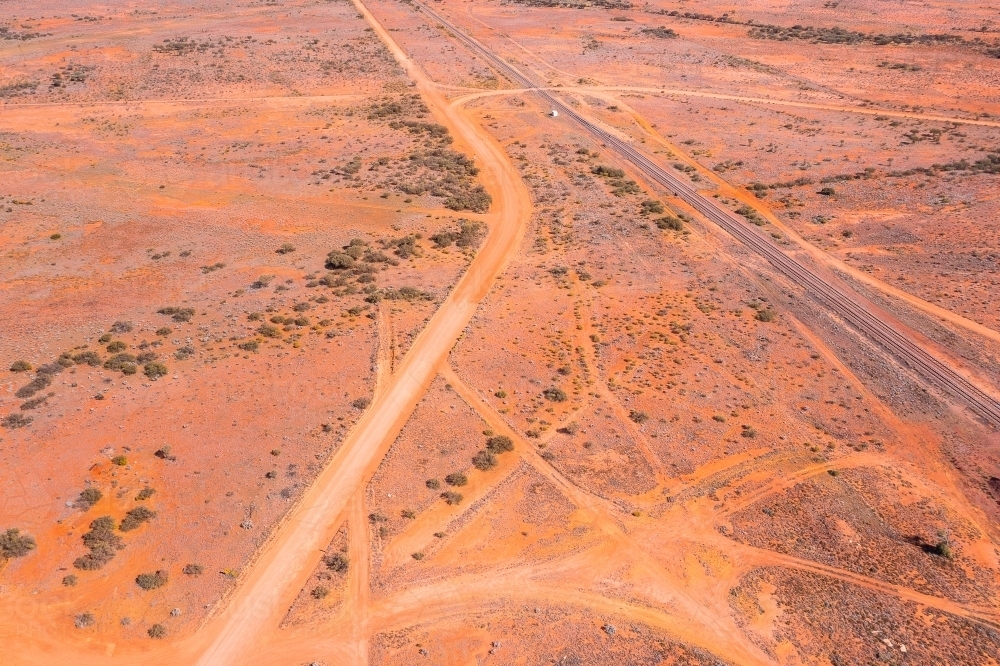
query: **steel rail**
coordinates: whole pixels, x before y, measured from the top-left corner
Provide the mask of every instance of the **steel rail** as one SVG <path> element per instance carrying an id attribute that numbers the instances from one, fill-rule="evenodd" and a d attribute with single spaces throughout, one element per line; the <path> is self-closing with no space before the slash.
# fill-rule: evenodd
<path id="1" fill-rule="evenodd" d="M 442 16 L 422 3 L 414 0 L 413 4 L 432 17 L 478 55 L 515 83 L 537 94 L 553 108 L 575 122 L 629 162 L 648 178 L 666 188 L 743 244 L 767 260 L 789 278 L 806 289 L 816 300 L 926 380 L 957 398 L 983 419 L 995 427 L 1000 428 L 1000 403 L 987 393 L 914 340 L 879 318 L 860 295 L 847 292 L 825 280 L 799 261 L 791 257 L 740 216 L 700 193 L 676 175 L 658 165 L 630 144 L 586 119 L 549 91 L 539 87 L 527 76 Z"/>

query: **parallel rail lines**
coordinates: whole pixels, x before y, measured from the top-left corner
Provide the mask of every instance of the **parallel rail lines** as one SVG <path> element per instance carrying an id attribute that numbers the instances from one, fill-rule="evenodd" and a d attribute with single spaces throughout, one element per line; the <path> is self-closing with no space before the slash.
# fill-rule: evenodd
<path id="1" fill-rule="evenodd" d="M 917 342 L 881 319 L 872 306 L 858 294 L 847 292 L 826 280 L 786 253 L 754 227 L 737 215 L 699 192 L 677 176 L 656 164 L 630 144 L 586 119 L 548 91 L 540 88 L 525 75 L 436 12 L 419 2 L 414 2 L 468 47 L 515 83 L 534 92 L 559 112 L 571 119 L 634 166 L 648 178 L 666 188 L 739 241 L 765 259 L 786 276 L 806 289 L 816 300 L 930 383 L 955 397 L 988 423 L 1000 429 L 1000 402 L 980 388 Z"/>

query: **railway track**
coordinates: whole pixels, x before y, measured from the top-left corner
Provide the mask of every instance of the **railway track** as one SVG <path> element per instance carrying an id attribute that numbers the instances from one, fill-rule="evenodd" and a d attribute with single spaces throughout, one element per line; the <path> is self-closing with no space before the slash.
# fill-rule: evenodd
<path id="1" fill-rule="evenodd" d="M 858 294 L 846 291 L 824 279 L 805 265 L 788 255 L 762 233 L 736 214 L 700 193 L 679 177 L 661 167 L 627 142 L 595 125 L 547 90 L 538 87 L 532 80 L 432 9 L 414 0 L 414 4 L 446 28 L 459 40 L 516 84 L 532 90 L 554 109 L 572 120 L 631 164 L 651 180 L 666 188 L 746 246 L 767 260 L 783 274 L 806 289 L 812 297 L 931 384 L 956 398 L 993 427 L 1000 428 L 1000 402 L 936 356 L 928 349 L 881 319 L 875 308 Z"/>

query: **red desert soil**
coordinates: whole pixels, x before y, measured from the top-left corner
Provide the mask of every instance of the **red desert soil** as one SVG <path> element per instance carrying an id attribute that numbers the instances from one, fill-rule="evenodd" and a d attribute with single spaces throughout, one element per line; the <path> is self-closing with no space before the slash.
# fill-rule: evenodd
<path id="1" fill-rule="evenodd" d="M 996 196 L 1000 162 L 1000 37 L 989 9 L 944 3 L 927 7 L 699 2 L 282 0 L 211 6 L 185 1 L 145 7 L 8 0 L 0 17 L 0 290 L 0 380 L 0 664 L 617 664 L 1000 664 L 1000 436 L 990 405 L 1000 408 L 1000 224 Z M 844 294 L 925 357 L 888 344 L 774 259 L 780 254 Z M 779 253 L 760 252 L 743 228 Z"/>

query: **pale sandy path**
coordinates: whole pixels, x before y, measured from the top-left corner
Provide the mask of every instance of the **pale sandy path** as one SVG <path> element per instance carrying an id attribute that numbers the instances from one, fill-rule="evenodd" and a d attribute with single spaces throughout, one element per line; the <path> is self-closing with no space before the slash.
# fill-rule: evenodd
<path id="1" fill-rule="evenodd" d="M 196 663 L 203 665 L 243 663 L 252 656 L 279 622 L 320 558 L 320 550 L 332 539 L 337 517 L 342 515 L 350 498 L 377 467 L 481 301 L 520 245 L 531 210 L 529 193 L 499 147 L 463 116 L 456 105 L 449 105 L 425 76 L 359 0 L 355 5 L 419 88 L 434 113 L 479 158 L 485 181 L 499 211 L 497 221 L 473 263 L 416 341 L 393 377 L 298 506 L 283 523 L 221 615 L 204 628 L 212 643 Z"/>

